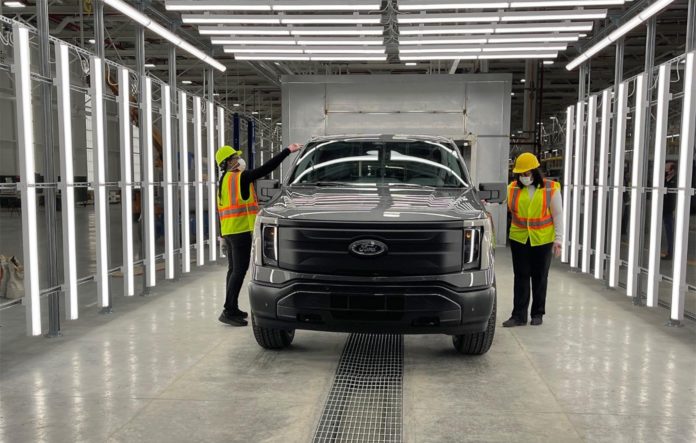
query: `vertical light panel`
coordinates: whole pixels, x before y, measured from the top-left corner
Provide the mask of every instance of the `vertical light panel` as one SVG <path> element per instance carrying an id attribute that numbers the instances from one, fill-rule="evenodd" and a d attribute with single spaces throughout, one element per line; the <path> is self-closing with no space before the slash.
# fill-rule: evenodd
<path id="1" fill-rule="evenodd" d="M 102 308 L 110 306 L 109 294 L 108 257 L 107 221 L 106 212 L 108 201 L 106 186 L 106 151 L 104 135 L 103 68 L 103 61 L 98 57 L 91 57 L 91 89 L 92 135 L 94 166 L 94 181 L 93 185 L 95 213 L 96 251 L 96 278 L 99 303 Z"/>
<path id="2" fill-rule="evenodd" d="M 583 273 L 589 273 L 590 269 L 591 249 L 592 242 L 593 202 L 594 166 L 594 160 L 596 137 L 596 123 L 597 95 L 592 95 L 588 101 L 586 147 L 584 191 L 584 203 L 583 234 L 582 263 L 581 268 Z"/>
<path id="3" fill-rule="evenodd" d="M 23 301 L 26 307 L 26 316 L 27 334 L 35 336 L 41 334 L 40 290 L 39 279 L 38 249 L 36 233 L 37 229 L 35 174 L 34 147 L 34 132 L 31 96 L 30 53 L 28 29 L 18 24 L 13 24 L 14 50 L 14 71 L 19 153 L 20 173 L 20 185 L 22 217 L 23 258 L 25 263 L 24 275 L 25 293 Z"/>
<path id="4" fill-rule="evenodd" d="M 172 137 L 171 130 L 171 92 L 169 85 L 163 84 L 161 90 L 162 138 L 164 181 L 164 222 L 165 244 L 165 279 L 174 279 L 174 268 L 175 264 L 174 255 L 174 228 L 173 203 L 174 193 L 172 167 L 172 150 L 171 141 Z"/>
<path id="5" fill-rule="evenodd" d="M 641 190 L 643 182 L 646 112 L 647 88 L 647 76 L 644 72 L 636 77 L 636 93 L 634 123 L 632 171 L 631 186 L 631 202 L 629 226 L 629 242 L 627 285 L 626 295 L 633 297 L 638 292 L 637 282 L 639 271 L 638 265 L 640 252 L 641 217 L 642 207 Z"/>
<path id="6" fill-rule="evenodd" d="M 684 89 L 680 143 L 677 203 L 675 225 L 675 245 L 671 313 L 671 320 L 682 321 L 684 316 L 684 304 L 686 289 L 686 271 L 687 261 L 692 174 L 694 142 L 694 133 L 696 110 L 696 93 L 694 73 L 696 61 L 695 57 L 696 52 L 689 52 L 686 58 Z"/>
<path id="7" fill-rule="evenodd" d="M 134 260 L 132 206 L 133 193 L 131 124 L 130 111 L 130 97 L 129 73 L 127 69 L 120 68 L 118 74 L 119 95 L 118 99 L 121 177 L 122 233 L 122 248 L 123 260 L 122 271 L 124 279 L 124 296 L 133 296 L 135 292 L 134 285 Z"/>
<path id="8" fill-rule="evenodd" d="M 605 90 L 602 94 L 602 104 L 601 127 L 599 154 L 597 202 L 595 246 L 595 260 L 594 277 L 597 279 L 602 279 L 604 275 L 605 232 L 606 226 L 606 212 L 608 173 L 608 153 L 610 138 L 611 104 L 611 90 Z"/>
<path id="9" fill-rule="evenodd" d="M 216 183 L 216 179 L 215 144 L 215 113 L 213 101 L 207 101 L 207 125 L 208 165 L 208 203 L 209 260 L 213 261 L 217 260 L 218 241 L 217 240 L 217 216 Z"/>
<path id="10" fill-rule="evenodd" d="M 186 273 L 190 272 L 190 263 L 191 259 L 190 248 L 191 244 L 190 233 L 190 225 L 189 221 L 190 213 L 189 198 L 190 200 L 188 149 L 188 121 L 187 96 L 185 92 L 179 92 L 179 124 L 180 162 L 180 179 L 182 183 L 180 204 L 181 216 L 181 237 L 182 259 L 182 271 Z"/>
<path id="11" fill-rule="evenodd" d="M 195 178 L 196 200 L 196 232 L 197 266 L 204 266 L 204 194 L 203 185 L 202 130 L 201 101 L 200 97 L 193 97 L 194 109 L 194 146 Z"/>
<path id="12" fill-rule="evenodd" d="M 566 126 L 566 140 L 564 156 L 564 175 L 563 198 L 563 222 L 564 230 L 563 237 L 562 262 L 567 263 L 569 259 L 569 244 L 570 222 L 570 201 L 572 177 L 573 138 L 574 107 L 570 105 L 567 109 Z"/>
<path id="13" fill-rule="evenodd" d="M 63 287 L 65 299 L 66 318 L 70 320 L 78 319 L 78 303 L 76 257 L 75 211 L 74 188 L 73 149 L 72 133 L 69 63 L 69 47 L 63 43 L 55 43 L 56 74 L 60 159 L 60 170 L 61 182 L 59 188 L 61 192 L 62 233 L 63 243 L 63 268 L 64 280 Z"/>
<path id="14" fill-rule="evenodd" d="M 146 286 L 151 287 L 155 286 L 156 282 L 156 261 L 154 215 L 154 164 L 152 130 L 152 82 L 150 78 L 146 76 L 143 105 L 145 132 L 145 140 L 141 141 L 144 148 L 145 162 L 145 176 L 142 184 L 145 232 L 145 260 L 146 268 L 145 272 Z"/>
<path id="15" fill-rule="evenodd" d="M 647 306 L 652 307 L 657 306 L 659 285 L 660 263 L 663 205 L 664 194 L 662 190 L 664 186 L 666 150 L 666 136 L 668 117 L 671 64 L 667 63 L 659 67 L 655 143 L 653 158 L 653 170 L 651 208 L 651 216 L 648 271 L 647 292 Z"/>
<path id="16" fill-rule="evenodd" d="M 618 285 L 619 274 L 619 270 L 621 259 L 620 254 L 623 199 L 623 183 L 625 148 L 626 118 L 627 113 L 627 83 L 620 83 L 616 98 L 616 108 L 615 117 L 617 121 L 614 147 L 612 159 L 613 167 L 611 227 L 609 269 L 609 286 L 613 288 Z"/>
<path id="17" fill-rule="evenodd" d="M 579 226 L 580 220 L 581 196 L 583 181 L 582 169 L 583 163 L 582 149 L 583 143 L 584 102 L 578 102 L 576 113 L 575 150 L 573 180 L 573 195 L 571 221 L 571 227 L 570 266 L 574 268 L 578 267 L 578 260 L 580 232 Z"/>
<path id="18" fill-rule="evenodd" d="M 218 138 L 217 139 L 217 146 L 220 147 L 225 145 L 225 116 L 224 109 L 220 105 L 217 109 L 217 123 L 218 121 L 217 130 L 218 128 L 217 134 Z M 226 257 L 223 251 L 221 246 L 220 249 L 220 257 Z"/>

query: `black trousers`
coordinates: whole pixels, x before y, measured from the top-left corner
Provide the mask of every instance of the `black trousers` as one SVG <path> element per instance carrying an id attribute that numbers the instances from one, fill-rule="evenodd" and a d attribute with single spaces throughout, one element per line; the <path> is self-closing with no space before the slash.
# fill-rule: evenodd
<path id="1" fill-rule="evenodd" d="M 226 310 L 231 311 L 238 309 L 238 300 L 240 291 L 250 263 L 252 240 L 252 232 L 224 236 L 227 250 L 228 264 L 228 268 L 226 284 L 226 299 L 224 307 Z"/>
<path id="2" fill-rule="evenodd" d="M 529 242 L 522 244 L 510 239 L 514 276 L 514 305 L 512 317 L 524 322 L 527 322 L 530 297 L 530 288 L 532 297 L 531 317 L 544 316 L 547 291 L 548 275 L 552 258 L 553 243 L 534 247 Z"/>

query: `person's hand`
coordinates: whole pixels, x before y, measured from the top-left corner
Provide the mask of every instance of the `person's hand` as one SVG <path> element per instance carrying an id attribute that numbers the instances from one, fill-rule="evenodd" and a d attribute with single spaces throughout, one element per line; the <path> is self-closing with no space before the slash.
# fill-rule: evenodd
<path id="1" fill-rule="evenodd" d="M 562 244 L 559 242 L 554 242 L 553 247 L 553 255 L 557 258 L 561 256 L 562 248 Z"/>
<path id="2" fill-rule="evenodd" d="M 293 143 L 288 146 L 288 150 L 289 149 L 292 154 L 302 148 L 303 145 L 297 143 Z"/>

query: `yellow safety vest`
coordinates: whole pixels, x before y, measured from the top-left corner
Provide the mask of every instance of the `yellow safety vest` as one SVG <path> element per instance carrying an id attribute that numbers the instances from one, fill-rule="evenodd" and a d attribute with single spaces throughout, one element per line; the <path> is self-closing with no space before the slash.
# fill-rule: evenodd
<path id="1" fill-rule="evenodd" d="M 220 191 L 218 195 L 217 203 L 221 235 L 227 235 L 236 234 L 253 231 L 256 217 L 259 210 L 257 199 L 253 184 L 250 184 L 249 195 L 248 199 L 242 200 L 240 185 L 241 173 L 237 172 L 228 172 L 224 176 Z"/>
<path id="2" fill-rule="evenodd" d="M 519 187 L 517 181 L 512 182 L 508 187 L 508 207 L 512 215 L 509 238 L 519 243 L 526 244 L 529 239 L 531 246 L 538 246 L 552 243 L 555 238 L 555 231 L 551 209 L 551 201 L 555 193 L 560 191 L 560 183 L 549 180 L 544 180 L 544 186 L 536 190 L 531 200 L 528 190 Z"/>

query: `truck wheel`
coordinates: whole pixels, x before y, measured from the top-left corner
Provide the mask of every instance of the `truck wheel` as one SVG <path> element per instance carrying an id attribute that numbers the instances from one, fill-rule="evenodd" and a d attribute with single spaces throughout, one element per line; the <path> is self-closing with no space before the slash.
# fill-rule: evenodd
<path id="1" fill-rule="evenodd" d="M 267 328 L 256 325 L 254 318 L 252 316 L 252 327 L 255 339 L 260 346 L 266 349 L 282 349 L 290 345 L 294 339 L 295 331 L 293 330 L 287 330 Z"/>
<path id="2" fill-rule="evenodd" d="M 455 348 L 459 353 L 467 355 L 480 355 L 484 354 L 490 349 L 494 336 L 495 330 L 497 303 L 496 299 L 494 299 L 493 309 L 488 321 L 488 324 L 486 330 L 482 332 L 472 333 L 455 336 L 453 336 L 453 344 Z"/>

